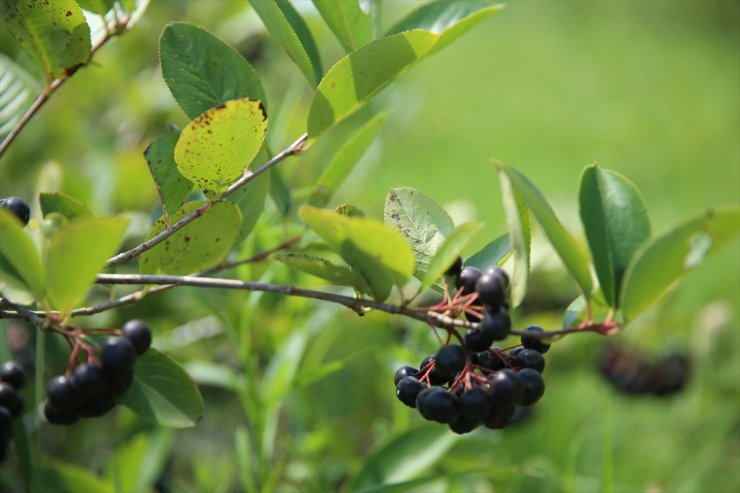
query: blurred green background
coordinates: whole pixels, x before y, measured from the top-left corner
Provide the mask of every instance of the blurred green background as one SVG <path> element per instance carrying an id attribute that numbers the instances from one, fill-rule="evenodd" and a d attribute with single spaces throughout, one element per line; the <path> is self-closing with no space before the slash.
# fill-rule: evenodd
<path id="1" fill-rule="evenodd" d="M 197 429 L 173 433 L 146 427 L 122 411 L 108 422 L 76 424 L 71 430 L 43 429 L 49 453 L 109 475 L 111 457 L 137 457 L 131 450 L 161 450 L 161 491 L 241 491 L 245 465 L 233 447 L 235 426 L 249 436 L 275 433 L 270 451 L 252 450 L 254 477 L 265 488 L 280 491 L 325 491 L 358 489 L 376 466 L 381 471 L 405 462 L 413 464 L 390 479 L 433 478 L 428 482 L 400 487 L 399 491 L 563 491 L 730 492 L 740 490 L 740 242 L 736 239 L 614 339 L 655 356 L 676 348 L 691 354 L 694 369 L 688 390 L 670 399 L 631 398 L 616 392 L 597 375 L 595 357 L 606 341 L 592 334 L 560 340 L 547 356 L 546 394 L 528 418 L 501 433 L 483 429 L 463 438 L 422 422 L 418 414 L 396 402 L 391 381 L 396 366 L 418 363 L 438 346 L 426 327 L 375 314 L 362 318 L 304 301 L 231 293 L 183 291 L 150 299 L 139 305 L 89 322 L 103 325 L 135 316 L 156 322 L 160 347 L 170 350 L 180 361 L 220 361 L 232 366 L 258 394 L 279 368 L 296 375 L 284 404 L 254 416 L 231 393 L 206 384 L 207 414 Z M 487 226 L 476 247 L 504 232 L 505 224 L 492 157 L 518 167 L 543 191 L 568 229 L 582 237 L 577 207 L 578 180 L 583 167 L 594 162 L 628 176 L 643 192 L 655 234 L 712 206 L 740 203 L 740 3 L 732 1 L 514 1 L 438 55 L 424 61 L 372 101 L 370 110 L 393 110 L 380 137 L 331 204 L 350 202 L 378 218 L 389 187 L 412 185 L 444 204 L 458 223 L 476 217 Z M 30 124 L 0 163 L 0 196 L 20 195 L 28 199 L 39 189 L 60 189 L 83 200 L 99 213 L 136 209 L 145 228 L 157 198 L 140 152 L 171 123 L 182 126 L 188 121 L 175 104 L 158 72 L 157 39 L 167 21 L 184 20 L 203 26 L 233 45 L 254 62 L 272 105 L 270 145 L 277 150 L 303 133 L 310 92 L 303 78 L 242 1 L 154 1 L 138 26 L 103 49 L 92 66 L 77 73 Z M 540 237 L 535 237 L 531 294 L 514 318 L 517 327 L 534 321 L 555 329 L 577 289 Z M 283 163 L 284 176 L 296 191 L 311 184 L 347 132 L 340 127 L 303 157 Z M 341 56 L 339 45 L 306 0 L 297 2 L 319 44 L 325 71 Z M 248 248 L 272 245 L 285 228 L 271 208 Z M 243 271 L 239 274 L 310 286 L 319 284 L 277 266 Z M 422 2 L 385 1 L 385 26 Z M 314 382 L 312 373 L 350 355 L 340 370 Z M 2 32 L 0 50 L 31 66 Z M 243 346 L 235 352 L 227 332 L 237 330 Z M 145 476 L 133 458 L 128 471 Z M 113 421 L 117 431 L 110 436 L 103 431 Z M 12 482 L 13 473 L 3 470 L 0 477 Z"/>

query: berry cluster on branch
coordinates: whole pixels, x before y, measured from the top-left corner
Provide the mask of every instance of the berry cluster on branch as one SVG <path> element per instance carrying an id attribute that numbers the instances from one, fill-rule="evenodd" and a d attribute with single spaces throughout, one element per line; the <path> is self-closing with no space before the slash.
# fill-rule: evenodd
<path id="1" fill-rule="evenodd" d="M 22 369 L 16 362 L 8 361 L 3 364 L 0 368 L 0 463 L 4 462 L 10 452 L 12 446 L 11 419 L 19 417 L 24 407 L 24 403 L 22 398 L 18 392 L 25 384 L 26 378 Z"/>

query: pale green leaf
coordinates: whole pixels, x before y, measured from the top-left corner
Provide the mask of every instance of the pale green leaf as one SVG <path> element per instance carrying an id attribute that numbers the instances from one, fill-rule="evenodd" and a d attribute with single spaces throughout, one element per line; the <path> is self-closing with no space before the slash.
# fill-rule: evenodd
<path id="1" fill-rule="evenodd" d="M 22 290 L 24 287 L 37 296 L 41 296 L 44 291 L 44 275 L 39 255 L 33 242 L 24 229 L 19 219 L 13 214 L 5 209 L 0 207 L 0 262 L 0 290 L 4 291 L 11 287 L 13 291 Z M 10 296 L 9 292 L 5 295 Z"/>
<path id="2" fill-rule="evenodd" d="M 340 204 L 334 209 L 337 214 L 353 217 L 365 217 L 366 214 L 360 209 L 350 204 Z"/>
<path id="3" fill-rule="evenodd" d="M 68 219 L 90 216 L 92 215 L 91 211 L 80 201 L 74 197 L 60 192 L 55 192 L 51 193 L 39 193 L 39 202 L 43 216 L 46 217 L 50 214 L 58 213 Z"/>
<path id="4" fill-rule="evenodd" d="M 530 261 L 531 233 L 528 209 L 518 192 L 513 189 L 509 176 L 499 167 L 499 178 L 502 194 L 502 199 L 506 216 L 510 242 L 514 259 L 514 267 L 512 275 L 510 293 L 510 301 L 513 308 L 519 306 L 525 297 L 527 291 Z"/>
<path id="5" fill-rule="evenodd" d="M 92 12 L 99 15 L 105 15 L 113 6 L 115 0 L 77 0 L 77 2 L 82 9 Z"/>
<path id="6" fill-rule="evenodd" d="M 36 82 L 24 69 L 2 53 L 0 53 L 0 137 L 7 135 L 19 121 L 31 105 L 35 96 L 40 90 Z"/>
<path id="7" fill-rule="evenodd" d="M 418 292 L 426 290 L 438 281 L 453 264 L 460 255 L 462 251 L 474 238 L 483 228 L 482 224 L 469 222 L 461 225 L 454 229 L 444 240 L 439 246 L 432 257 L 425 273 L 421 280 L 421 285 Z"/>
<path id="8" fill-rule="evenodd" d="M 174 155 L 176 144 L 180 136 L 180 130 L 173 129 L 159 137 L 150 144 L 143 153 L 157 189 L 165 218 L 169 218 L 184 202 L 193 188 L 193 183 L 183 177 L 177 167 Z"/>
<path id="9" fill-rule="evenodd" d="M 344 266 L 336 265 L 329 261 L 319 257 L 295 253 L 285 253 L 274 256 L 274 258 L 294 268 L 338 285 L 353 287 L 359 291 L 366 293 L 370 292 L 366 283 L 362 277 L 355 272 Z"/>
<path id="10" fill-rule="evenodd" d="M 113 485 L 104 481 L 85 468 L 75 465 L 57 461 L 47 460 L 41 464 L 37 464 L 35 472 L 41 491 L 47 491 L 57 493 L 78 493 L 83 492 L 112 493 L 115 491 Z"/>
<path id="11" fill-rule="evenodd" d="M 346 52 L 354 51 L 371 40 L 372 36 L 372 21 L 370 15 L 360 8 L 360 0 L 313 0 L 314 5 L 326 23 L 335 35 Z"/>

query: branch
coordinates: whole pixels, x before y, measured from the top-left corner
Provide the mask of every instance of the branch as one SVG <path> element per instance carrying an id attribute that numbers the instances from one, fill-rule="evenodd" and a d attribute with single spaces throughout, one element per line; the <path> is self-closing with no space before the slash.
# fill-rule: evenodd
<path id="1" fill-rule="evenodd" d="M 7 150 L 19 134 L 55 92 L 68 80 L 77 72 L 77 69 L 68 71 L 62 78 L 53 80 L 36 99 L 19 121 L 13 128 L 0 145 L 0 159 Z M 89 65 L 94 55 L 109 41 L 114 37 L 124 32 L 130 19 L 127 17 L 123 17 L 110 29 L 106 29 L 106 34 L 96 45 L 92 47 L 85 65 Z"/>
<path id="2" fill-rule="evenodd" d="M 221 201 L 232 193 L 248 183 L 261 174 L 288 157 L 298 153 L 302 148 L 307 139 L 307 135 L 305 132 L 298 140 L 263 164 L 258 168 L 252 172 L 248 172 L 229 186 L 218 199 L 207 202 L 197 209 L 157 235 L 135 247 L 125 252 L 123 252 L 109 259 L 106 265 L 108 267 L 114 266 L 132 259 L 140 255 L 168 238 L 191 222 L 201 216 L 214 204 Z"/>

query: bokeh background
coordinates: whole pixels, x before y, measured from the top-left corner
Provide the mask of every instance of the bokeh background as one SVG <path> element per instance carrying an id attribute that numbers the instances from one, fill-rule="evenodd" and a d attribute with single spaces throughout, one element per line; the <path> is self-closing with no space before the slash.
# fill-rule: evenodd
<path id="1" fill-rule="evenodd" d="M 104 326 L 135 316 L 152 321 L 158 344 L 190 367 L 203 384 L 207 415 L 196 429 L 172 433 L 147 426 L 123 411 L 103 421 L 75 425 L 71 430 L 42 429 L 47 453 L 112 478 L 118 468 L 164 491 L 240 491 L 249 488 L 249 475 L 265 491 L 347 491 L 372 485 L 374 476 L 396 482 L 425 476 L 430 480 L 401 486 L 397 491 L 565 491 L 728 492 L 740 490 L 740 243 L 736 238 L 613 340 L 637 353 L 656 356 L 679 350 L 692 358 L 692 374 L 687 390 L 671 398 L 630 397 L 613 390 L 598 374 L 596 358 L 607 342 L 593 334 L 560 340 L 547 355 L 546 395 L 520 423 L 501 432 L 481 430 L 462 438 L 423 423 L 418 414 L 396 402 L 391 379 L 396 366 L 418 363 L 438 345 L 426 327 L 377 314 L 362 317 L 303 301 L 190 290 L 153 297 L 135 307 L 89 322 Z M 439 54 L 422 62 L 372 101 L 369 110 L 393 110 L 380 136 L 331 203 L 349 202 L 378 218 L 389 187 L 415 186 L 444 205 L 456 221 L 483 220 L 487 229 L 470 251 L 506 231 L 493 157 L 519 168 L 543 191 L 568 229 L 582 238 L 577 206 L 578 181 L 583 167 L 594 162 L 628 176 L 642 190 L 655 233 L 714 206 L 740 203 L 740 3 L 733 1 L 514 1 Z M 77 73 L 30 124 L 0 163 L 0 196 L 19 195 L 30 200 L 40 190 L 60 189 L 81 199 L 97 212 L 133 211 L 145 230 L 157 200 L 141 151 L 170 124 L 188 123 L 170 95 L 158 69 L 157 39 L 167 21 L 186 20 L 212 31 L 241 51 L 257 67 L 272 106 L 270 146 L 280 148 L 302 134 L 311 93 L 305 80 L 243 2 L 155 0 L 137 27 L 102 50 L 92 66 Z M 517 326 L 535 322 L 555 329 L 577 291 L 557 258 L 536 233 L 530 296 L 514 317 Z M 284 162 L 283 174 L 296 194 L 312 184 L 347 132 L 340 127 L 302 158 Z M 210 361 L 221 362 L 248 387 L 253 402 L 287 377 L 286 393 L 263 409 L 246 403 L 195 367 Z M 295 1 L 316 36 L 326 71 L 341 55 L 340 47 L 307 1 Z M 245 251 L 256 250 L 292 227 L 271 205 Z M 315 287 L 316 281 L 273 267 L 259 266 L 240 274 Z M 385 26 L 422 2 L 388 0 L 384 12 Z M 30 68 L 30 63 L 0 29 L 0 50 Z M 9 492 L 14 490 L 14 472 L 4 469 L 0 475 Z M 7 329 L 20 341 L 34 339 L 22 326 Z M 245 457 L 238 445 L 245 434 L 252 445 Z M 158 459 L 147 470 L 140 457 L 145 452 Z M 228 332 L 236 331 L 243 346 L 235 350 Z M 340 371 L 325 370 L 338 361 Z"/>

